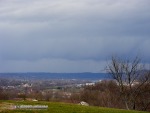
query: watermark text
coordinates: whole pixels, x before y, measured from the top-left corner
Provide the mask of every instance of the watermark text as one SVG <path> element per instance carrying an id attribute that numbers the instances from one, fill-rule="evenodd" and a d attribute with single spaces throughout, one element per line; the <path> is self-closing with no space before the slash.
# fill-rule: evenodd
<path id="1" fill-rule="evenodd" d="M 48 107 L 48 105 L 16 105 L 15 108 L 18 109 L 47 109 Z"/>

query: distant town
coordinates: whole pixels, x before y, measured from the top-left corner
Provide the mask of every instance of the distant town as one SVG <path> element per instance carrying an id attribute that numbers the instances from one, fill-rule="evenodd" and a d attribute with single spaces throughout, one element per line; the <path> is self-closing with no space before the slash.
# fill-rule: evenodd
<path id="1" fill-rule="evenodd" d="M 35 101 L 42 100 L 51 101 L 49 100 L 56 101 L 70 101 L 71 96 L 74 95 L 78 94 L 82 91 L 84 86 L 94 85 L 96 82 L 92 80 L 74 79 L 46 79 L 48 80 L 33 79 L 33 78 L 29 80 L 30 79 L 26 80 L 22 79 L 16 77 L 16 79 L 12 79 L 9 77 L 5 78 L 4 75 L 1 79 L 0 77 L 0 89 L 2 93 L 0 95 L 0 99 L 13 100 L 26 100 Z"/>

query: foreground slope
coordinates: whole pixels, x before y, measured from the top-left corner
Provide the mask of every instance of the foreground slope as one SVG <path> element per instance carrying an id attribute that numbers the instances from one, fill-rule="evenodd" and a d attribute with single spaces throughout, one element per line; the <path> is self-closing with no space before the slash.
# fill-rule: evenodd
<path id="1" fill-rule="evenodd" d="M 105 108 L 95 107 L 83 106 L 71 104 L 60 103 L 48 102 L 38 102 L 22 101 L 23 102 L 17 101 L 19 102 L 15 101 L 0 101 L 0 112 L 3 113 L 146 113 L 148 112 L 134 111 L 130 111 L 117 109 Z M 48 109 L 38 110 L 33 109 L 31 110 L 23 109 L 25 110 L 21 109 L 15 109 L 14 106 L 17 105 L 48 105 Z"/>

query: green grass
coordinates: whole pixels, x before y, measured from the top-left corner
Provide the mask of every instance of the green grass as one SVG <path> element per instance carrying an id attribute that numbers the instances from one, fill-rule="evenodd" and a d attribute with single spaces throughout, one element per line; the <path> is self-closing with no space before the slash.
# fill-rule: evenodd
<path id="1" fill-rule="evenodd" d="M 38 102 L 22 101 L 23 102 L 19 101 L 18 102 L 16 101 L 0 101 L 0 112 L 3 113 L 147 113 L 149 112 L 134 111 L 130 111 L 117 109 L 107 108 L 98 107 L 84 106 L 72 104 L 61 103 L 47 102 Z M 12 109 L 11 107 L 15 105 L 48 105 L 48 109 L 42 110 L 26 110 Z"/>

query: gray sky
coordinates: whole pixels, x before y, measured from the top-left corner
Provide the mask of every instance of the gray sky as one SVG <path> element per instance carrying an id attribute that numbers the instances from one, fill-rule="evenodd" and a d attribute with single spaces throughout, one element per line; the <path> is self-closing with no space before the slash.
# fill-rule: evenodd
<path id="1" fill-rule="evenodd" d="M 145 63 L 149 63 L 150 61 L 150 0 L 0 0 L 0 72 L 102 72 L 106 65 L 106 63 L 113 54 L 126 58 L 130 58 L 134 56 L 139 55 Z"/>

